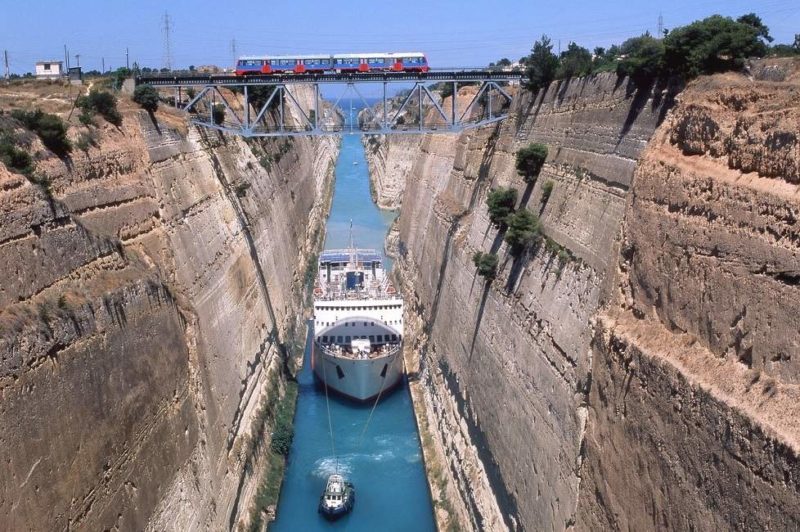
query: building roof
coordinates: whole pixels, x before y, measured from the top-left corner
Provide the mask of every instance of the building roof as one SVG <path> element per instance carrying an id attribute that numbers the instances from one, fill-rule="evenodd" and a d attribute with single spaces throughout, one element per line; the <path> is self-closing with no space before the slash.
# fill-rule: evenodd
<path id="1" fill-rule="evenodd" d="M 38 61 L 37 60 L 36 65 L 53 64 L 57 64 L 62 65 L 63 63 L 63 61 L 59 60 L 54 60 L 50 61 Z"/>

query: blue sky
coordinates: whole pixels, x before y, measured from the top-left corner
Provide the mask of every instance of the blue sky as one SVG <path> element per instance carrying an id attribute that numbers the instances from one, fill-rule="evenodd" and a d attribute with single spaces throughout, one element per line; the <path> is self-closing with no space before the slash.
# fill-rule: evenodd
<path id="1" fill-rule="evenodd" d="M 35 60 L 64 58 L 63 45 L 68 45 L 73 66 L 75 53 L 81 54 L 80 64 L 86 69 L 99 69 L 103 57 L 107 67 L 124 66 L 126 46 L 132 59 L 144 66 L 163 67 L 163 37 L 160 25 L 166 8 L 172 20 L 171 47 L 174 66 L 213 64 L 229 66 L 232 62 L 231 41 L 235 39 L 238 54 L 283 53 L 326 53 L 368 51 L 425 51 L 433 67 L 480 66 L 504 56 L 515 60 L 528 52 L 533 41 L 545 32 L 564 47 L 571 39 L 586 47 L 607 46 L 648 30 L 655 33 L 660 13 L 667 29 L 716 13 L 734 16 L 753 11 L 760 14 L 778 42 L 791 42 L 800 28 L 800 0 L 660 0 L 641 2 L 626 0 L 545 2 L 525 0 L 476 1 L 472 0 L 341 0 L 337 2 L 297 0 L 278 2 L 234 0 L 215 2 L 173 0 L 168 3 L 147 0 L 123 2 L 112 0 L 3 0 L 0 21 L 0 50 L 8 50 L 12 73 L 31 72 Z"/>

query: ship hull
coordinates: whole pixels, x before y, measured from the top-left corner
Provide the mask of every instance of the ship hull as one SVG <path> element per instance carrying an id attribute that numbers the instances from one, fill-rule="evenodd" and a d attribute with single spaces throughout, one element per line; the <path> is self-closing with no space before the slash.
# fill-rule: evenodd
<path id="1" fill-rule="evenodd" d="M 339 356 L 333 356 L 323 351 L 314 340 L 312 352 L 312 368 L 315 376 L 323 386 L 327 384 L 329 390 L 358 402 L 367 402 L 376 399 L 378 395 L 386 394 L 400 383 L 403 371 L 402 349 L 399 349 L 393 354 L 373 359 L 352 359 Z"/>

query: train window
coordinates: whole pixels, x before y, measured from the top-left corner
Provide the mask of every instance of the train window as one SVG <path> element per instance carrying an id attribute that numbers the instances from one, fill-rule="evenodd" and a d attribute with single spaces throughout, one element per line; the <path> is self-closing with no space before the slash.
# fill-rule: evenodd
<path id="1" fill-rule="evenodd" d="M 384 63 L 384 59 L 382 58 L 369 58 L 368 60 L 368 64 L 373 65 L 382 64 Z"/>
<path id="2" fill-rule="evenodd" d="M 369 335 L 369 339 L 371 343 L 374 343 L 375 341 L 375 336 L 373 335 Z"/>
<path id="3" fill-rule="evenodd" d="M 328 335 L 327 337 L 326 335 L 322 337 L 322 342 L 324 343 L 328 343 Z"/>
<path id="4" fill-rule="evenodd" d="M 346 343 L 350 343 L 351 341 L 351 336 L 347 335 L 349 336 L 345 336 L 345 341 Z"/>
<path id="5" fill-rule="evenodd" d="M 342 342 L 343 344 L 343 337 L 341 336 L 337 336 L 337 343 L 341 344 Z"/>
<path id="6" fill-rule="evenodd" d="M 397 341 L 397 335 L 393 334 L 391 336 L 392 341 Z"/>
<path id="7" fill-rule="evenodd" d="M 365 328 L 368 324 L 367 322 L 364 322 L 364 323 Z"/>

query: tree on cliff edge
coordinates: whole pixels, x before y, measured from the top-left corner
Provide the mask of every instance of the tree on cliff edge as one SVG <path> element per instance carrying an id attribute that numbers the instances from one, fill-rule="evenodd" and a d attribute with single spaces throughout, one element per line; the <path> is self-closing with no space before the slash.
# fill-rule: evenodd
<path id="1" fill-rule="evenodd" d="M 526 69 L 526 88 L 534 92 L 542 88 L 546 88 L 555 77 L 559 66 L 559 59 L 552 51 L 553 46 L 549 37 L 543 35 L 541 39 L 535 42 L 530 55 L 525 58 L 524 62 Z"/>
<path id="2" fill-rule="evenodd" d="M 146 84 L 135 87 L 132 100 L 139 104 L 144 109 L 151 113 L 155 112 L 157 110 L 159 102 L 158 94 L 156 90 L 153 86 Z"/>

